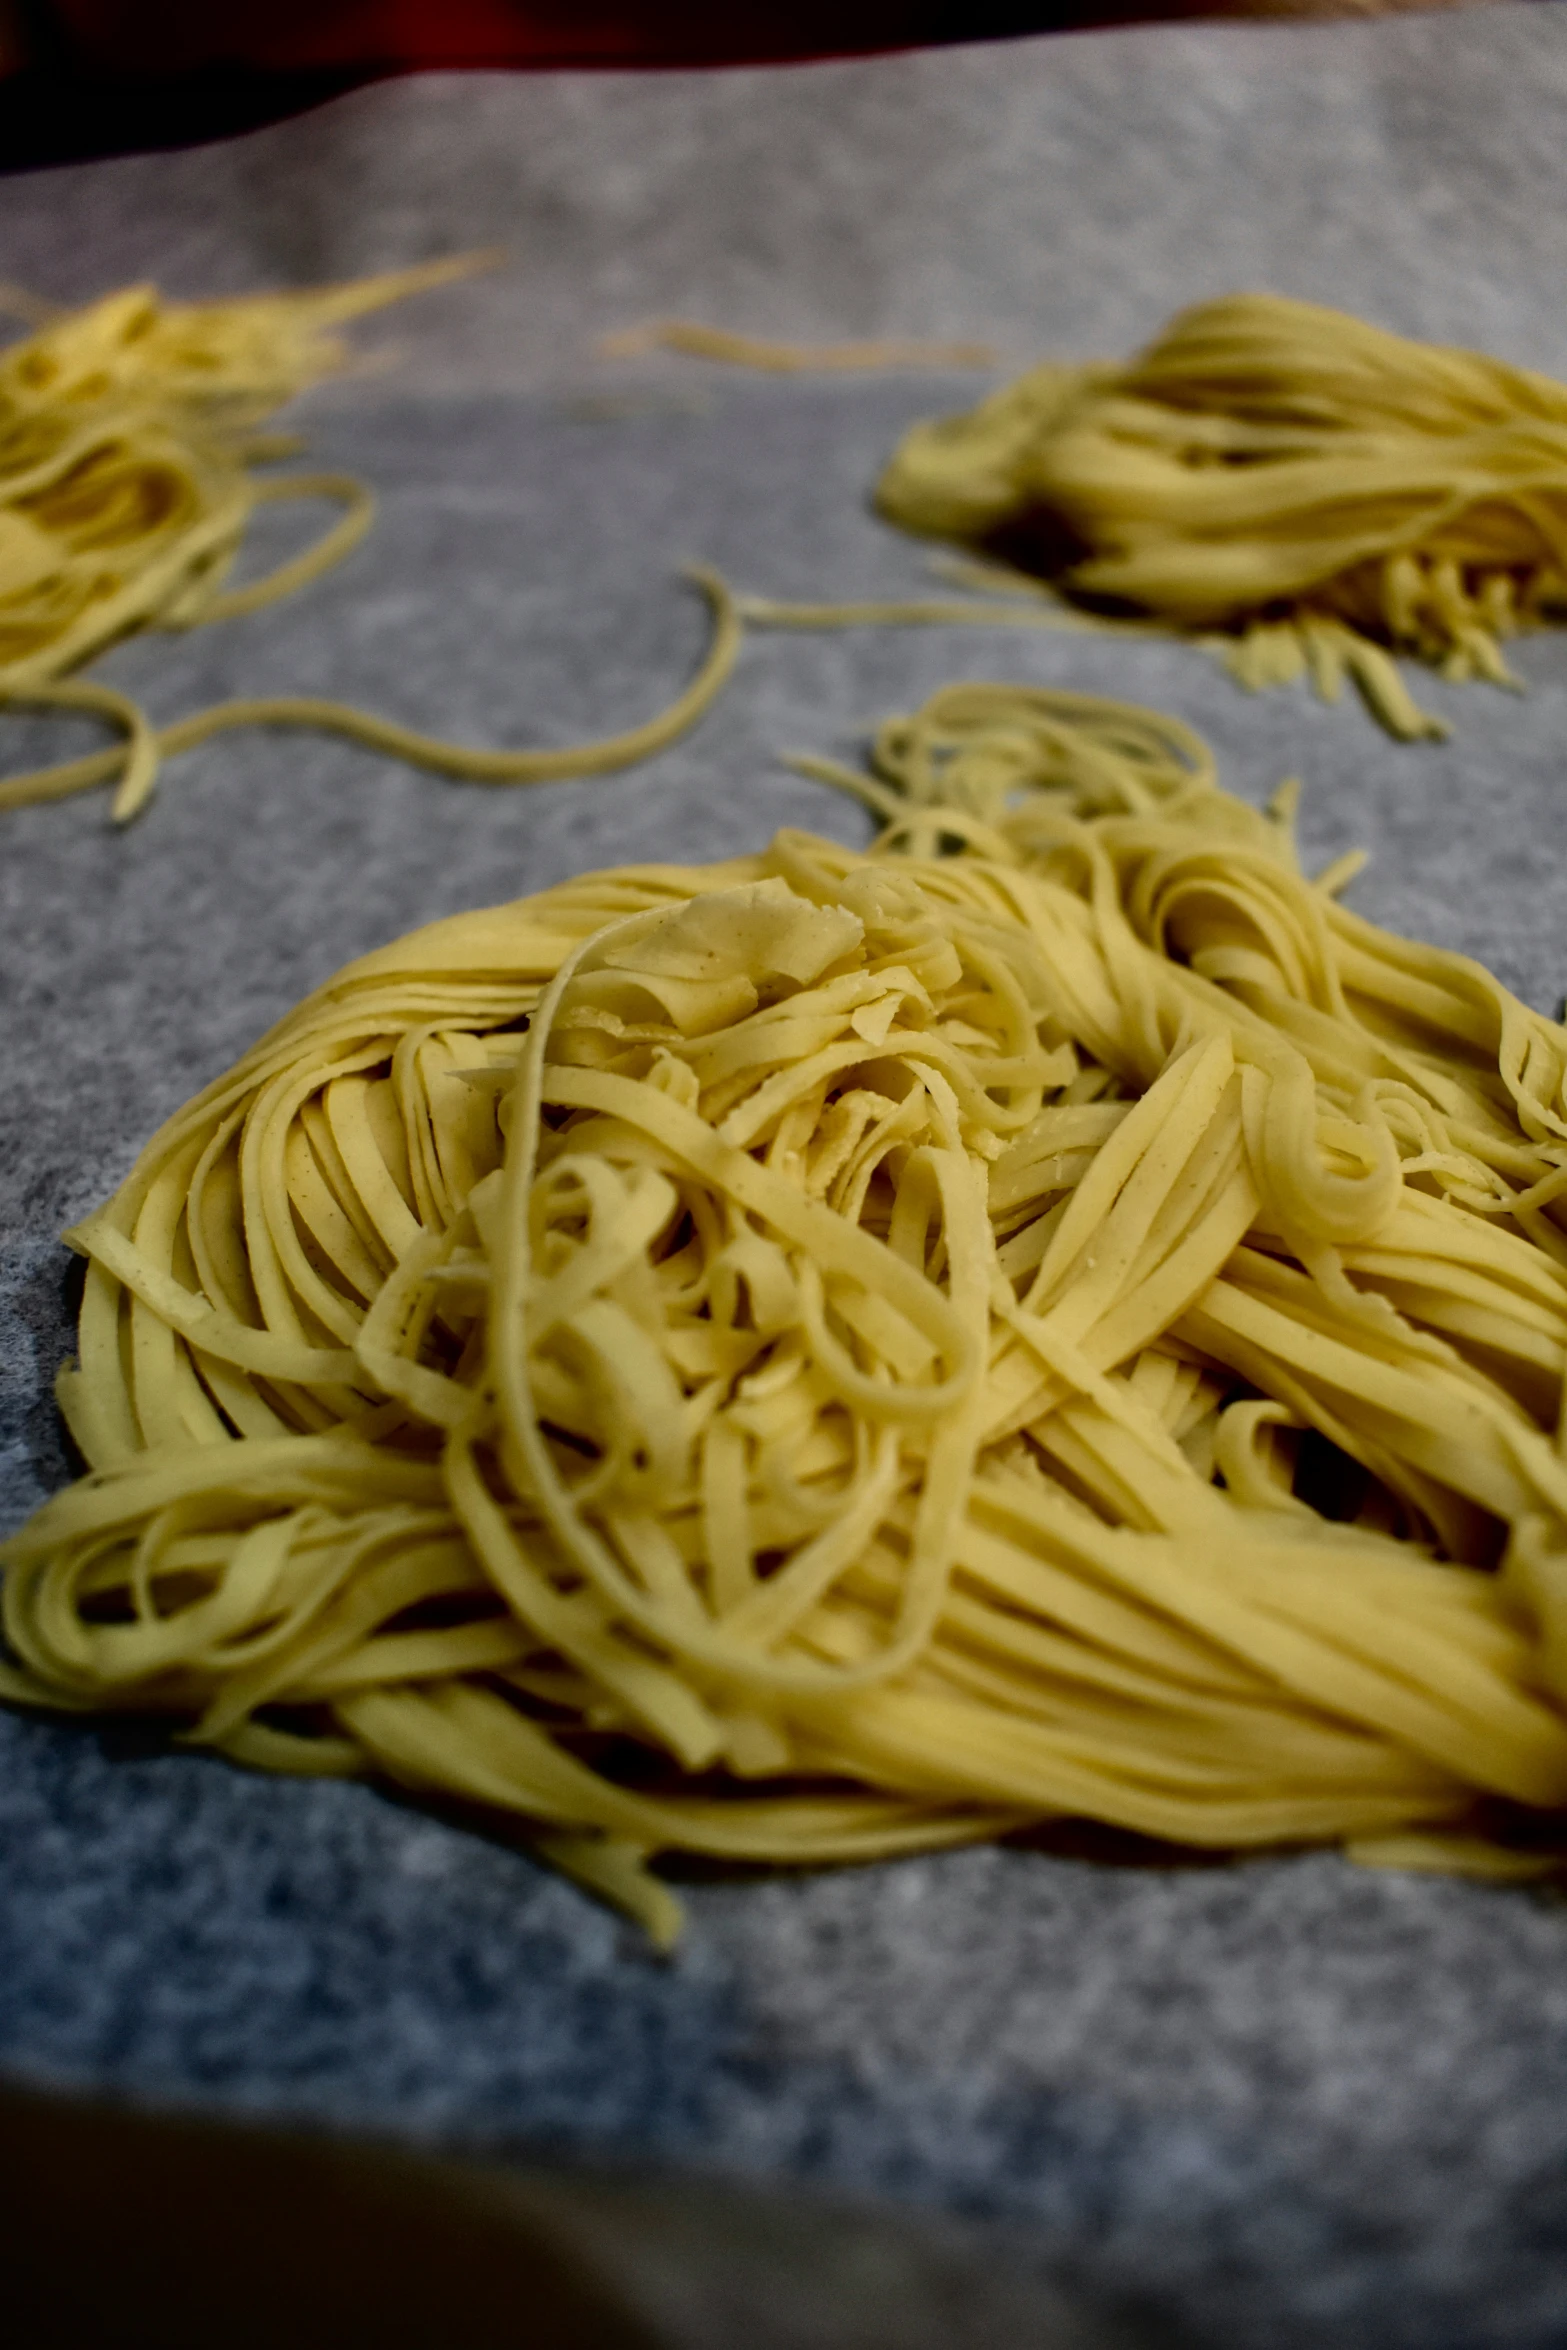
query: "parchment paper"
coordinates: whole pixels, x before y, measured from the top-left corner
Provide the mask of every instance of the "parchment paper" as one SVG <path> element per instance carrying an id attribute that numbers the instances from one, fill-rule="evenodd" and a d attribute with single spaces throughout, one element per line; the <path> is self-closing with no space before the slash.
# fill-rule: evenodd
<path id="1" fill-rule="evenodd" d="M 927 558 L 868 517 L 864 491 L 907 420 L 975 397 L 978 376 L 768 382 L 669 359 L 616 369 L 590 356 L 598 332 L 670 311 L 764 333 L 989 335 L 1012 357 L 1131 348 L 1181 300 L 1263 284 L 1567 374 L 1563 220 L 1567 13 L 1541 4 L 1356 27 L 1156 29 L 772 72 L 405 80 L 227 145 L 0 181 L 0 267 L 66 300 L 149 274 L 185 295 L 342 274 L 496 240 L 513 256 L 496 277 L 441 292 L 370 333 L 403 357 L 302 405 L 315 459 L 363 472 L 383 496 L 378 528 L 349 564 L 288 606 L 201 634 L 136 642 L 100 666 L 169 716 L 235 691 L 331 692 L 476 741 L 561 741 L 628 723 L 666 700 L 700 653 L 704 618 L 678 567 L 696 557 L 779 596 L 921 587 Z M 1083 2277 L 1139 2289 L 1219 2343 L 1546 2346 L 1567 2337 L 1567 1911 L 1531 1894 L 1354 1870 L 1330 1855 L 1171 1873 L 999 1849 L 804 1879 L 691 1885 L 689 1936 L 672 1962 L 524 1857 L 362 1787 L 268 1782 L 131 1737 L 0 1717 L 0 2062 L 15 2074 L 501 2150 L 559 2148 L 847 2188 L 1011 2219 Z M 789 822 L 863 839 L 859 814 L 775 764 L 787 748 L 851 751 L 874 721 L 957 676 L 1008 676 L 1120 693 L 1185 715 L 1212 736 L 1232 785 L 1259 797 L 1299 773 L 1312 853 L 1374 849 L 1354 901 L 1382 921 L 1474 951 L 1550 1010 L 1567 985 L 1563 642 L 1525 644 L 1526 697 L 1414 681 L 1456 729 L 1447 747 L 1403 747 L 1299 691 L 1247 699 L 1196 652 L 1088 637 L 957 630 L 754 639 L 729 694 L 689 740 L 631 776 L 524 792 L 455 787 L 308 737 L 235 737 L 171 769 L 146 820 L 118 836 L 99 797 L 0 820 L 0 1472 L 7 1525 L 68 1474 L 47 1390 L 69 1336 L 68 1258 L 53 1236 L 120 1176 L 153 1126 L 337 964 L 417 923 L 607 862 L 730 854 Z M 92 737 L 8 719 L 16 763 Z"/>

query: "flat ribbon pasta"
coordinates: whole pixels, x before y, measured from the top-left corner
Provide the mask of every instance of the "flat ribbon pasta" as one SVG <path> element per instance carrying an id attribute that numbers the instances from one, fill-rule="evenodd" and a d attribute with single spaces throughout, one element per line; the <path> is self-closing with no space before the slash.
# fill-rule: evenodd
<path id="1" fill-rule="evenodd" d="M 113 821 L 129 823 L 150 801 L 162 762 L 235 728 L 262 725 L 330 732 L 432 772 L 479 783 L 525 784 L 611 772 L 651 756 L 688 729 L 720 693 L 738 657 L 742 624 L 723 580 L 699 565 L 690 574 L 713 612 L 710 645 L 690 684 L 649 720 L 595 741 L 549 748 L 505 749 L 453 744 L 330 698 L 295 696 L 234 699 L 158 729 L 127 695 L 72 674 L 120 639 L 147 628 L 183 629 L 244 616 L 303 588 L 358 546 L 374 520 L 374 496 L 352 476 L 315 473 L 257 477 L 255 467 L 296 450 L 297 442 L 257 436 L 256 426 L 307 385 L 346 366 L 350 354 L 330 329 L 371 310 L 487 266 L 493 254 L 448 258 L 354 283 L 201 305 L 169 304 L 150 286 L 132 287 L 73 313 L 45 313 L 32 336 L 0 352 L 0 705 L 65 710 L 106 718 L 122 739 L 84 757 L 0 780 L 0 811 L 46 802 L 114 782 Z M 257 506 L 301 499 L 340 504 L 343 515 L 303 553 L 241 589 L 225 584 Z"/>
<path id="2" fill-rule="evenodd" d="M 1207 748 L 1176 720 L 1079 695 L 966 684 L 882 728 L 862 789 L 886 822 L 868 855 L 799 833 L 725 866 L 627 868 L 432 926 L 347 968 L 165 1126 L 114 1198 L 70 1236 L 88 1262 L 78 1352 L 59 1399 L 89 1470 L 3 1547 L 7 1694 L 32 1705 L 168 1715 L 186 1738 L 268 1769 L 366 1772 L 518 1817 L 548 1858 L 670 1939 L 679 1907 L 647 1862 L 662 1851 L 793 1865 L 895 1855 L 1071 1818 L 1215 1849 L 1333 1840 L 1368 1858 L 1519 1876 L 1551 1866 L 1567 1800 L 1567 1223 L 1567 1037 L 1470 961 L 1382 933 L 1297 869 L 1286 792 L 1265 815 L 1219 790 Z"/>
<path id="3" fill-rule="evenodd" d="M 877 488 L 880 510 L 907 529 L 996 547 L 1085 607 L 1143 616 L 1216 643 L 1239 682 L 1255 690 L 1307 676 L 1327 700 L 1350 678 L 1388 731 L 1407 740 L 1447 730 L 1417 707 L 1388 653 L 1407 652 L 1453 679 L 1516 685 L 1500 648 L 1518 630 L 1550 624 L 1567 613 L 1567 385 L 1479 354 L 1409 341 L 1327 308 L 1271 295 L 1239 294 L 1184 310 L 1128 364 L 1040 365 L 968 413 L 916 425 L 896 451 Z"/>

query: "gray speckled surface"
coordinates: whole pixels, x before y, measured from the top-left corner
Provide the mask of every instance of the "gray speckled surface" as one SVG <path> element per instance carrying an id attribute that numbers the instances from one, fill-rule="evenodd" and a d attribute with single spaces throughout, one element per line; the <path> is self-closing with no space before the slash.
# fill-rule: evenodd
<path id="1" fill-rule="evenodd" d="M 1516 358 L 1567 373 L 1560 230 L 1567 47 L 1546 3 L 1362 24 L 1174 25 L 800 67 L 655 74 L 433 74 L 359 93 L 293 123 L 185 156 L 129 158 L 12 181 L 0 206 L 7 274 L 69 295 L 150 273 L 184 295 L 399 264 L 422 254 L 502 241 L 511 264 L 483 289 L 451 292 L 396 324 L 405 385 L 489 389 L 556 381 L 581 365 L 592 334 L 651 314 L 692 313 L 740 328 L 812 336 L 981 335 L 1016 355 L 1117 349 L 1147 335 L 1175 302 L 1254 283 L 1330 303 L 1352 298 L 1396 330 L 1504 346 Z"/>
<path id="2" fill-rule="evenodd" d="M 1152 2295 L 1224 2343 L 1542 2350 L 1567 2338 L 1567 1911 L 1520 1893 L 1356 1872 L 1329 1856 L 1169 1874 L 1003 1850 L 801 1880 L 692 1885 L 690 1935 L 671 1964 L 526 1858 L 359 1787 L 271 1783 L 104 1733 L 0 1718 L 0 2064 L 16 2074 L 496 2148 L 564 2147 L 883 2192 L 1011 2219 L 1080 2273 Z M 452 289 L 398 324 L 408 366 L 314 399 L 313 448 L 378 484 L 382 519 L 353 560 L 292 605 L 203 634 L 124 647 L 102 669 L 170 714 L 232 690 L 330 690 L 478 740 L 558 740 L 624 723 L 666 698 L 701 646 L 701 608 L 673 575 L 698 556 L 779 595 L 917 585 L 925 558 L 869 520 L 862 491 L 904 420 L 967 393 L 969 379 L 783 384 L 649 366 L 627 414 L 584 413 L 590 333 L 657 309 L 806 332 L 1006 332 L 1013 343 L 1127 341 L 1178 298 L 1243 279 L 1309 292 L 1567 371 L 1559 101 L 1567 80 L 1567 10 L 1505 9 L 1367 28 L 1165 30 L 769 75 L 432 80 L 389 86 L 224 149 L 0 182 L 5 271 L 74 294 L 147 270 L 193 292 L 510 234 L 520 260 L 489 288 Z M 9 817 L 0 832 L 0 959 L 6 1087 L 0 1145 L 0 1505 L 9 1524 L 65 1473 L 46 1387 L 68 1337 L 61 1223 L 102 1193 L 156 1122 L 341 960 L 418 922 L 612 860 L 728 853 L 791 821 L 861 837 L 858 813 L 775 765 L 786 747 L 849 748 L 870 722 L 955 676 L 1006 675 L 1120 692 L 1185 714 L 1212 736 L 1233 785 L 1259 795 L 1299 772 L 1312 849 L 1375 848 L 1356 902 L 1380 919 L 1482 953 L 1533 1001 L 1553 1006 L 1567 985 L 1566 643 L 1525 646 L 1526 698 L 1420 684 L 1456 726 L 1449 746 L 1404 748 L 1298 692 L 1247 700 L 1196 654 L 1090 638 L 957 631 L 753 640 L 732 690 L 688 740 L 631 777 L 517 793 L 454 787 L 301 737 L 234 738 L 177 766 L 144 823 L 116 837 L 97 798 Z M 11 722 L 16 760 L 77 736 Z"/>

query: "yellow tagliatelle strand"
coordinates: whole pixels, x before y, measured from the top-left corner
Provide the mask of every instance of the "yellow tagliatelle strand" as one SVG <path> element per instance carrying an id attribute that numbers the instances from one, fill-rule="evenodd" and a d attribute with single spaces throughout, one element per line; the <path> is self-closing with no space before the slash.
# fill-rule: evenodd
<path id="1" fill-rule="evenodd" d="M 3 1549 L 7 1693 L 23 1703 L 168 1715 L 190 1739 L 267 1769 L 373 1772 L 515 1815 L 548 1858 L 670 1939 L 679 1909 L 646 1863 L 664 1850 L 788 1865 L 895 1855 L 1071 1817 L 1217 1849 L 1334 1840 L 1371 1860 L 1517 1876 L 1551 1864 L 1567 1808 L 1567 1036 L 1470 961 L 1378 931 L 1297 870 L 1286 790 L 1267 816 L 1220 791 L 1206 746 L 1177 720 L 1076 694 L 968 684 L 883 727 L 860 789 L 886 822 L 869 855 L 796 833 L 728 866 L 628 868 L 434 926 L 349 966 L 162 1129 L 118 1193 L 71 1236 L 88 1263 L 77 1359 L 58 1393 L 89 1471 Z"/>
<path id="2" fill-rule="evenodd" d="M 891 338 L 820 345 L 759 338 L 684 320 L 655 320 L 605 335 L 596 345 L 597 356 L 608 359 L 636 358 L 660 349 L 768 373 L 875 372 L 911 368 L 987 368 L 996 365 L 999 355 L 992 346 L 973 342 L 946 342 Z"/>
<path id="3" fill-rule="evenodd" d="M 1240 295 L 1188 309 L 1128 365 L 1040 366 L 967 414 L 916 426 L 897 450 L 877 489 L 881 511 L 907 528 L 973 543 L 992 543 L 1090 608 L 1150 615 L 1176 630 L 1224 633 L 1218 643 L 1239 681 L 1256 689 L 1308 675 L 1329 700 L 1348 676 L 1389 731 L 1406 739 L 1445 731 L 1414 705 L 1388 653 L 1411 653 L 1449 677 L 1515 685 L 1500 647 L 1509 636 L 1567 613 L 1567 386 L 1477 354 L 1407 341 L 1332 310 L 1267 295 Z"/>
<path id="4" fill-rule="evenodd" d="M 244 616 L 300 590 L 349 553 L 371 526 L 375 502 L 362 483 L 334 473 L 257 479 L 252 468 L 290 445 L 257 439 L 255 425 L 308 384 L 346 364 L 348 353 L 328 330 L 364 312 L 467 273 L 494 258 L 483 254 L 428 264 L 350 285 L 200 306 L 167 305 L 148 287 L 133 288 L 73 314 L 34 304 L 38 331 L 0 354 L 0 704 L 62 709 L 105 717 L 125 738 L 104 751 L 0 781 L 0 811 L 57 799 L 113 780 L 115 821 L 128 822 L 148 803 L 163 760 L 243 725 L 292 726 L 337 733 L 379 752 L 458 779 L 520 784 L 607 772 L 653 755 L 692 725 L 722 689 L 738 654 L 741 625 L 724 584 L 703 568 L 692 574 L 714 610 L 713 641 L 694 681 L 656 718 L 618 735 L 560 749 L 489 750 L 441 741 L 338 701 L 300 696 L 231 700 L 159 730 L 127 695 L 70 675 L 111 643 L 144 627 L 183 628 Z M 324 499 L 344 506 L 342 518 L 302 554 L 244 589 L 223 585 L 257 505 L 291 499 Z"/>
<path id="5" fill-rule="evenodd" d="M 199 746 L 226 731 L 261 725 L 335 734 L 369 749 L 452 779 L 491 784 L 528 784 L 609 773 L 651 757 L 685 733 L 715 700 L 734 669 L 743 637 L 743 621 L 724 580 L 704 566 L 693 566 L 689 575 L 708 601 L 714 621 L 708 650 L 690 684 L 653 718 L 613 736 L 552 749 L 498 750 L 447 742 L 331 699 L 314 697 L 255 697 L 219 704 L 160 730 L 152 729 L 136 704 L 111 689 L 76 683 L 30 689 L 13 697 L 19 702 L 60 706 L 105 716 L 124 728 L 125 742 L 60 765 L 0 781 L 0 810 L 68 796 L 118 777 L 114 819 L 124 823 L 144 807 L 162 761 Z"/>

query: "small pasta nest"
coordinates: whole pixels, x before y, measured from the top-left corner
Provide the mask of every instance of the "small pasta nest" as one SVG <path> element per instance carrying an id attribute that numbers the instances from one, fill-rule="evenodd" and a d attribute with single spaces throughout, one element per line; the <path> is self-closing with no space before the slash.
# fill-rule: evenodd
<path id="1" fill-rule="evenodd" d="M 995 546 L 1091 607 L 1150 616 L 1179 631 L 1225 631 L 1234 672 L 1253 687 L 1286 681 L 1307 671 L 1329 699 L 1350 674 L 1395 734 L 1440 731 L 1416 709 L 1385 652 L 1409 653 L 1453 679 L 1512 683 L 1501 642 L 1567 615 L 1567 386 L 1481 355 L 1405 340 L 1330 309 L 1268 295 L 1238 295 L 1185 310 L 1129 365 L 1040 366 L 966 414 L 916 426 L 896 452 L 878 487 L 881 510 L 908 529 Z"/>
<path id="2" fill-rule="evenodd" d="M 264 725 L 330 733 L 444 776 L 487 783 L 523 784 L 612 771 L 651 755 L 691 726 L 722 690 L 736 660 L 743 627 L 724 582 L 702 565 L 689 573 L 713 612 L 712 643 L 692 683 L 652 719 L 582 745 L 515 750 L 451 743 L 332 699 L 291 695 L 228 700 L 159 728 L 126 693 L 73 674 L 116 641 L 145 628 L 181 629 L 249 614 L 298 591 L 345 557 L 369 531 L 376 507 L 371 491 L 354 477 L 323 472 L 257 477 L 255 467 L 298 451 L 296 441 L 257 437 L 253 427 L 308 385 L 348 365 L 351 352 L 329 329 L 364 313 L 487 266 L 498 256 L 481 251 L 337 286 L 201 305 L 167 304 L 151 286 L 130 287 L 76 313 L 53 313 L 35 334 L 0 354 L 0 701 L 70 711 L 104 720 L 124 738 L 102 751 L 0 780 L 0 810 L 20 808 L 113 783 L 113 820 L 127 824 L 148 805 L 164 760 L 233 729 Z M 234 590 L 224 585 L 258 505 L 298 499 L 335 501 L 346 511 L 319 539 L 266 576 Z"/>
<path id="3" fill-rule="evenodd" d="M 20 692 L 63 676 L 120 637 L 144 626 L 183 628 L 257 605 L 258 590 L 224 598 L 222 587 L 257 503 L 283 496 L 335 497 L 351 510 L 314 559 L 316 569 L 339 557 L 368 527 L 372 505 L 360 486 L 335 475 L 257 482 L 252 467 L 289 447 L 255 439 L 255 427 L 310 384 L 346 365 L 348 353 L 329 328 L 473 266 L 465 262 L 435 264 L 346 286 L 196 305 L 169 304 L 149 285 L 118 291 L 78 312 L 51 314 L 35 333 L 0 353 L 0 692 Z M 279 593 L 301 581 L 291 565 Z"/>
<path id="4" fill-rule="evenodd" d="M 366 1772 L 519 1819 L 548 1858 L 672 1938 L 680 1911 L 648 1860 L 668 1852 L 789 1865 L 888 1856 L 1076 1818 L 1217 1850 L 1336 1840 L 1364 1858 L 1512 1875 L 1549 1867 L 1567 1796 L 1567 1473 L 1557 1439 L 1567 1342 L 1567 1036 L 1470 961 L 1382 933 L 1298 871 L 1284 798 L 1268 816 L 1219 791 L 1205 746 L 1172 720 L 1063 693 L 964 685 L 881 731 L 868 790 L 890 819 L 870 854 L 796 833 L 727 866 L 626 868 L 436 925 L 347 968 L 161 1130 L 116 1196 L 70 1237 L 88 1262 L 77 1362 L 59 1401 L 89 1468 L 2 1551 L 8 1695 L 44 1707 L 166 1714 L 192 1742 L 278 1770 Z"/>

